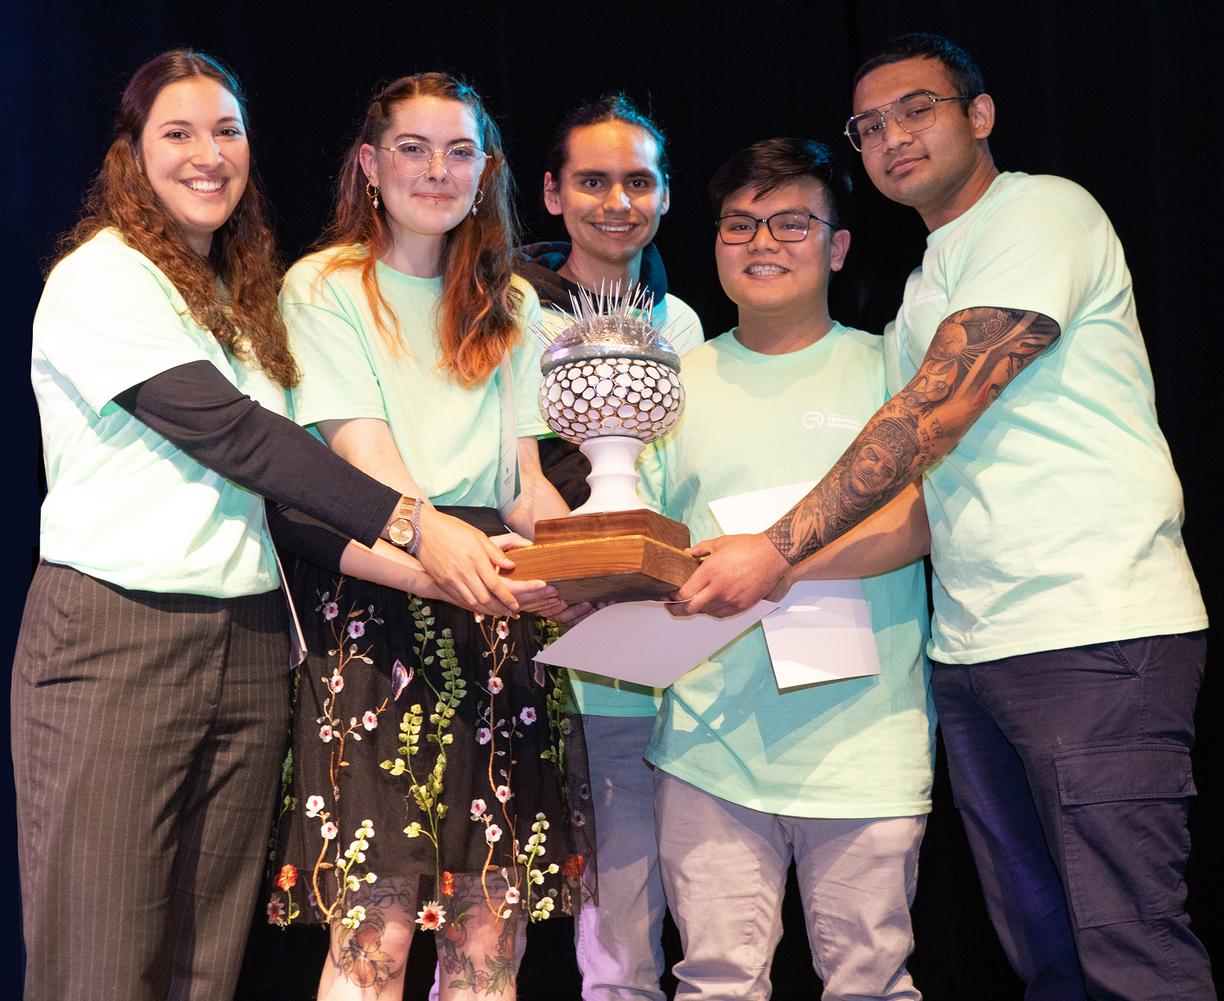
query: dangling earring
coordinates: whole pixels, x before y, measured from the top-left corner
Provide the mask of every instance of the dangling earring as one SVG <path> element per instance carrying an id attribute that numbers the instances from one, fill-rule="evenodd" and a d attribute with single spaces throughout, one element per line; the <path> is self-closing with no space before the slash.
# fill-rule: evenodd
<path id="1" fill-rule="evenodd" d="M 481 203 L 483 199 L 483 189 L 478 189 L 477 195 L 474 201 L 471 211 L 471 216 L 476 216 L 477 214 L 478 207 Z"/>
<path id="2" fill-rule="evenodd" d="M 379 188 L 368 181 L 365 188 L 365 192 L 371 203 L 373 209 L 377 212 L 380 207 Z"/>

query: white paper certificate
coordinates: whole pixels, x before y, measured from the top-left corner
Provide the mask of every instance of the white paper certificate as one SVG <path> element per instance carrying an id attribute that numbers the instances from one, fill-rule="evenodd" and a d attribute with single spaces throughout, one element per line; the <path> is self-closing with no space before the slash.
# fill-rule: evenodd
<path id="1" fill-rule="evenodd" d="M 651 601 L 616 603 L 593 613 L 536 655 L 534 659 L 553 665 L 579 669 L 651 687 L 664 688 L 751 627 L 776 608 L 776 602 L 763 601 L 734 617 L 723 619 L 700 615 L 677 618 L 670 615 L 664 603 Z"/>
<path id="2" fill-rule="evenodd" d="M 879 674 L 880 668 L 868 607 L 859 580 L 831 580 L 827 581 L 801 581 L 791 589 L 776 610 L 762 618 L 762 627 L 779 690 L 825 682 Z M 760 490 L 711 501 L 709 506 L 721 528 L 729 534 L 760 532 L 771 525 L 812 489 L 816 480 Z"/>

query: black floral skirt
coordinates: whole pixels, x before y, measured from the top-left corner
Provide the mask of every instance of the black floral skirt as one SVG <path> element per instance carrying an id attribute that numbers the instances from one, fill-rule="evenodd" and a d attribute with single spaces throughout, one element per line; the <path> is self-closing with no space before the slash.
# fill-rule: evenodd
<path id="1" fill-rule="evenodd" d="M 567 673 L 531 660 L 555 626 L 534 616 L 482 618 L 455 606 L 333 574 L 299 559 L 289 577 L 310 654 L 298 670 L 292 751 L 287 766 L 268 917 L 271 923 L 351 921 L 392 892 L 406 909 L 420 907 L 419 925 L 435 930 L 456 877 L 479 877 L 486 904 L 506 915 L 518 908 L 533 921 L 576 906 L 593 878 L 594 820 L 580 717 L 571 711 Z M 505 530 L 493 511 L 467 509 L 466 519 L 493 535 Z"/>

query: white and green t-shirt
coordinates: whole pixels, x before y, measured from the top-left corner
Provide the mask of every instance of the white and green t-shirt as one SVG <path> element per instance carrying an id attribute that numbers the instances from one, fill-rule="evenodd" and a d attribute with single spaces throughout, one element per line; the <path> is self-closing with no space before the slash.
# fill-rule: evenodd
<path id="1" fill-rule="evenodd" d="M 264 593 L 278 587 L 279 575 L 266 525 L 262 498 L 204 467 L 113 402 L 116 395 L 156 375 L 184 364 L 207 360 L 247 394 L 258 385 L 258 402 L 284 407 L 283 393 L 265 378 L 232 361 L 210 331 L 195 324 L 174 284 L 149 260 L 124 242 L 116 231 L 105 229 L 61 260 L 49 276 L 33 325 L 32 381 L 40 412 L 48 488 L 41 515 L 41 557 L 128 589 L 227 597 Z"/>
<path id="2" fill-rule="evenodd" d="M 846 818 L 916 815 L 930 810 L 934 720 L 928 698 L 928 671 L 923 653 L 927 614 L 922 565 L 918 563 L 863 581 L 881 666 L 880 675 L 779 692 L 760 626 L 755 626 L 667 689 L 646 756 L 652 764 L 717 797 L 763 812 L 802 817 Z M 685 356 L 686 410 L 675 432 L 646 451 L 643 476 L 665 514 L 688 524 L 696 541 L 722 534 L 707 504 L 713 499 L 820 478 L 842 454 L 866 421 L 886 399 L 881 338 L 836 324 L 823 338 L 801 351 L 769 356 L 744 348 L 731 330 Z"/>
<path id="3" fill-rule="evenodd" d="M 399 325 L 399 344 L 394 347 L 377 327 L 361 281 L 361 267 L 343 266 L 326 272 L 326 265 L 342 252 L 362 261 L 363 248 L 328 249 L 300 260 L 287 273 L 281 294 L 281 307 L 303 379 L 292 392 L 293 417 L 305 427 L 329 420 L 374 418 L 386 421 L 407 468 L 434 504 L 496 506 L 498 461 L 502 444 L 500 370 L 472 389 L 457 384 L 443 369 L 434 325 L 443 280 L 409 276 L 380 263 L 376 266 L 379 286 Z M 514 437 L 538 437 L 548 431 L 538 411 L 541 342 L 529 332 L 539 321 L 539 299 L 525 280 L 512 279 L 524 297 L 518 314 L 525 334 L 511 353 L 516 424 Z"/>
<path id="4" fill-rule="evenodd" d="M 942 320 L 959 309 L 997 307 L 1040 312 L 1058 322 L 1062 336 L 993 401 L 952 452 L 926 474 L 925 497 L 931 526 L 935 613 L 929 654 L 934 660 L 962 664 L 1105 641 L 1202 629 L 1208 620 L 1181 537 L 1182 492 L 1156 417 L 1151 371 L 1137 321 L 1130 277 L 1120 243 L 1101 207 L 1081 187 L 1063 178 L 1004 172 L 970 210 L 929 235 L 922 265 L 910 275 L 897 321 L 886 333 L 890 387 L 894 392 L 915 373 Z"/>

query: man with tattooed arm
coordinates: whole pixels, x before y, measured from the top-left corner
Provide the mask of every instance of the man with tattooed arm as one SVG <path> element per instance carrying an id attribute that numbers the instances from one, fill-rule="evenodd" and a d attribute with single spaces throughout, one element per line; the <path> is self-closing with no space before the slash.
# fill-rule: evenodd
<path id="1" fill-rule="evenodd" d="M 917 210 L 929 230 L 927 248 L 885 342 L 893 395 L 814 489 L 766 533 L 709 540 L 694 547 L 706 560 L 680 591 L 681 612 L 733 613 L 805 576 L 873 575 L 912 558 L 929 542 L 933 567 L 932 682 L 954 789 L 994 925 L 1010 962 L 1027 983 L 1026 1000 L 1214 998 L 1209 960 L 1184 911 L 1193 712 L 1204 665 L 1206 614 L 1181 538 L 1182 494 L 1155 412 L 1153 386 L 1122 248 L 1102 208 L 1080 187 L 1062 178 L 999 172 L 987 147 L 996 112 L 971 56 L 938 35 L 897 38 L 858 71 L 847 134 L 874 185 L 889 199 Z"/>

